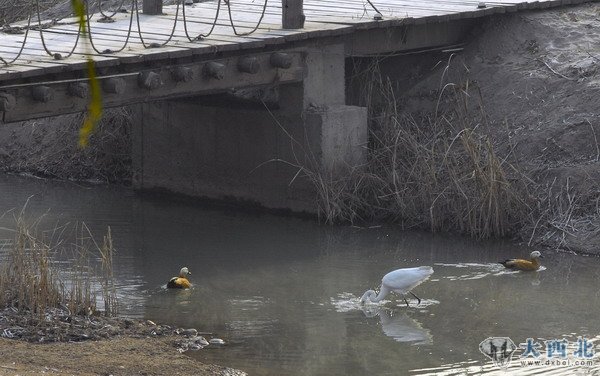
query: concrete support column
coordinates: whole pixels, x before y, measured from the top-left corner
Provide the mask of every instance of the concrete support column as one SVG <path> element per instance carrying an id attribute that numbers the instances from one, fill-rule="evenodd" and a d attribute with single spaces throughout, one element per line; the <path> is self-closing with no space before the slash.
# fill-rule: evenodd
<path id="1" fill-rule="evenodd" d="M 346 173 L 348 168 L 365 163 L 367 136 L 367 113 L 366 108 L 354 106 L 338 105 L 309 109 L 304 112 L 304 124 L 308 133 L 312 134 L 310 147 L 314 154 L 322 172 L 336 174 Z"/>
<path id="2" fill-rule="evenodd" d="M 330 45 L 317 48 L 311 48 L 306 51 L 306 74 L 303 83 L 303 105 L 305 109 L 312 107 L 318 107 L 334 105 L 345 105 L 345 50 L 344 45 Z"/>
<path id="3" fill-rule="evenodd" d="M 324 173 L 344 173 L 348 166 L 354 166 L 362 163 L 366 160 L 367 126 L 367 108 L 345 105 L 345 56 L 344 45 L 339 44 L 308 49 L 306 53 L 306 74 L 301 85 L 285 85 L 280 90 L 280 104 L 283 110 L 289 113 L 300 112 L 300 119 L 293 120 L 290 125 L 300 120 L 307 136 L 304 141 L 310 151 L 311 163 L 318 161 L 318 168 Z"/>
<path id="4" fill-rule="evenodd" d="M 193 196 L 243 201 L 271 208 L 311 212 L 316 212 L 316 189 L 306 173 L 343 173 L 346 167 L 364 162 L 367 137 L 367 112 L 365 108 L 345 105 L 344 76 L 344 54 L 343 45 L 307 50 L 306 55 L 306 75 L 302 83 L 283 85 L 277 89 L 277 104 L 268 112 L 260 102 L 213 101 L 208 105 L 205 99 L 199 98 L 143 104 L 138 107 L 139 123 L 133 133 L 134 187 L 140 189 L 161 189 Z"/>

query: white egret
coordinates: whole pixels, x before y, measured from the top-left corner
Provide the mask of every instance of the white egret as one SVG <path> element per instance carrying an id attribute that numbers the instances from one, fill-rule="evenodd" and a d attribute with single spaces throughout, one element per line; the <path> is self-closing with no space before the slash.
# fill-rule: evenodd
<path id="1" fill-rule="evenodd" d="M 417 299 L 420 305 L 421 299 L 411 292 L 411 290 L 430 277 L 433 273 L 433 268 L 429 266 L 421 266 L 419 267 L 398 269 L 388 273 L 382 278 L 382 282 L 379 293 L 376 295 L 375 291 L 369 290 L 364 293 L 360 300 L 363 304 L 368 301 L 374 302 L 378 302 L 382 300 L 391 292 L 395 292 L 401 294 L 407 306 L 410 306 L 404 295 L 408 292 Z"/>
<path id="2" fill-rule="evenodd" d="M 190 288 L 191 284 L 188 279 L 188 276 L 191 275 L 187 267 L 183 267 L 180 271 L 180 272 L 178 277 L 174 277 L 170 279 L 167 285 L 167 288 Z"/>
<path id="3" fill-rule="evenodd" d="M 538 258 L 542 257 L 539 251 L 533 251 L 530 255 L 530 260 L 520 259 L 509 259 L 499 262 L 504 266 L 509 269 L 528 271 L 533 271 L 538 270 L 541 265 Z"/>

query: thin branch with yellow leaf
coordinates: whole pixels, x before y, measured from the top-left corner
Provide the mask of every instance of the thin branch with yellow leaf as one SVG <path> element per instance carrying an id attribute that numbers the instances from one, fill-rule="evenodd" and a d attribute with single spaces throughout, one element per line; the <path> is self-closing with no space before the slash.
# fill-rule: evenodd
<path id="1" fill-rule="evenodd" d="M 95 64 L 89 52 L 89 43 L 86 38 L 87 32 L 87 23 L 85 5 L 84 0 L 71 0 L 72 6 L 80 25 L 86 45 L 85 49 L 87 57 L 87 70 L 90 88 L 90 100 L 86 116 L 79 132 L 79 147 L 84 148 L 88 145 L 90 136 L 94 131 L 98 122 L 101 118 L 103 109 L 101 91 L 99 81 L 96 75 Z"/>

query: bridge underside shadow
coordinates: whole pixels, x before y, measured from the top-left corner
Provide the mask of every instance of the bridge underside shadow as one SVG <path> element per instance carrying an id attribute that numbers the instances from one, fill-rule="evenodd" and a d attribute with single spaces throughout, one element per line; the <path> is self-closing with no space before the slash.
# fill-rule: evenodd
<path id="1" fill-rule="evenodd" d="M 348 68 L 348 60 L 367 67 L 372 59 L 380 59 L 382 54 L 397 55 L 385 57 L 384 73 L 405 80 L 410 69 L 421 62 L 401 55 L 455 44 L 465 39 L 475 22 L 470 19 L 440 22 L 381 27 L 372 29 L 355 28 L 352 33 L 320 35 L 279 45 L 194 56 L 174 57 L 164 61 L 158 59 L 103 67 L 99 71 L 105 107 L 133 106 L 135 114 L 132 135 L 133 187 L 140 190 L 162 190 L 197 197 L 243 201 L 274 209 L 286 209 L 316 213 L 319 193 L 323 183 L 347 173 L 350 168 L 364 164 L 367 158 L 368 120 L 361 87 L 348 82 L 354 72 Z M 89 102 L 89 90 L 86 76 L 82 72 L 71 71 L 53 75 L 30 77 L 8 82 L 0 88 L 0 112 L 4 123 L 85 111 Z"/>
<path id="2" fill-rule="evenodd" d="M 220 99 L 189 98 L 137 105 L 138 124 L 133 127 L 134 186 L 139 189 L 162 189 L 183 194 L 218 199 L 233 199 L 254 203 L 268 208 L 312 212 L 316 212 L 316 192 L 314 179 L 327 178 L 344 172 L 347 168 L 364 162 L 367 139 L 367 110 L 363 107 L 345 105 L 344 70 L 344 46 L 339 44 L 322 49 L 312 48 L 305 51 L 305 76 L 302 82 L 265 90 L 270 93 L 270 98 L 247 101 Z"/>
<path id="3" fill-rule="evenodd" d="M 366 163 L 368 135 L 367 108 L 348 104 L 360 104 L 360 89 L 348 83 L 347 60 L 352 57 L 379 58 L 382 52 L 412 51 L 452 45 L 463 41 L 474 25 L 469 19 L 453 22 L 357 32 L 350 39 L 324 38 L 319 44 L 307 43 L 287 51 L 303 55 L 303 78 L 301 82 L 282 84 L 266 90 L 272 94 L 264 102 L 209 99 L 202 97 L 168 100 L 137 105 L 138 121 L 133 132 L 134 187 L 143 190 L 165 190 L 196 197 L 244 201 L 270 208 L 316 213 L 321 179 L 328 180 L 345 173 L 352 167 Z M 393 73 L 395 62 L 410 61 L 405 57 L 397 56 L 386 60 Z M 396 77 L 406 77 L 407 64 L 401 63 L 396 70 Z"/>

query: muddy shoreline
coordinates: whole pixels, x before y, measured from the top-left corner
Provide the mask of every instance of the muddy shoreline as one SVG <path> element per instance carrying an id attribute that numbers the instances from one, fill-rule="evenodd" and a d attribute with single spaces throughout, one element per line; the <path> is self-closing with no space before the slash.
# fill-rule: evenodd
<path id="1" fill-rule="evenodd" d="M 22 341 L 0 338 L 0 375 L 19 375 L 24 376 L 45 374 L 56 375 L 76 375 L 80 376 L 97 375 L 112 375 L 116 376 L 145 375 L 159 376 L 166 375 L 209 375 L 238 376 L 247 375 L 244 372 L 225 367 L 202 364 L 183 354 L 179 353 L 172 348 L 168 338 L 132 337 L 124 336 L 98 341 L 94 341 L 41 344 L 34 344 Z"/>
<path id="2" fill-rule="evenodd" d="M 42 314 L 22 311 L 13 307 L 0 310 L 0 375 L 17 373 L 21 375 L 45 373 L 53 374 L 102 375 L 130 375 L 134 374 L 155 375 L 187 375 L 191 374 L 243 376 L 244 372 L 225 367 L 202 364 L 183 354 L 187 351 L 226 351 L 225 345 L 209 333 L 200 333 L 194 328 L 177 328 L 147 320 L 118 317 L 105 317 L 101 315 L 72 315 L 67 310 L 55 308 L 48 309 Z M 77 357 L 69 356 L 77 348 Z"/>

